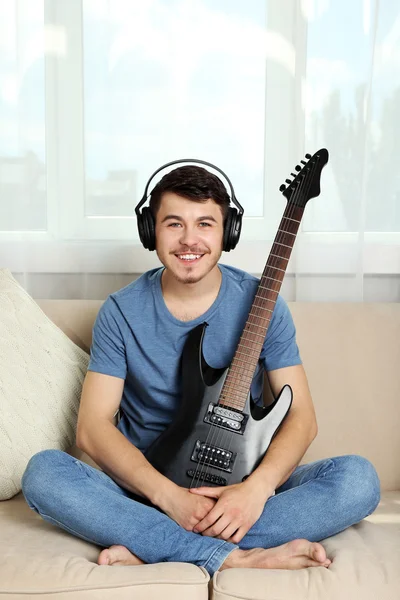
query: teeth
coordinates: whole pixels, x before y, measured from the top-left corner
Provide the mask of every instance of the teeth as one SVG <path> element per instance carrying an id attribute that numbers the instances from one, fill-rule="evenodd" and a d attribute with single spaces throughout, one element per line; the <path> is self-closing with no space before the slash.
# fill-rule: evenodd
<path id="1" fill-rule="evenodd" d="M 198 258 L 202 255 L 186 254 L 188 255 L 180 255 L 179 258 L 185 260 L 193 260 Z"/>

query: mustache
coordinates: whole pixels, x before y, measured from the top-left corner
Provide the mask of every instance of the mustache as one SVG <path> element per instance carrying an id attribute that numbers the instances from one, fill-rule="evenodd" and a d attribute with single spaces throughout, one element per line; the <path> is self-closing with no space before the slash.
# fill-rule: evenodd
<path id="1" fill-rule="evenodd" d="M 180 248 L 182 249 L 175 250 L 170 253 L 173 254 L 202 254 L 209 253 L 208 249 L 204 249 L 194 248 L 196 249 L 190 248 L 191 249 L 183 248 L 185 249 Z"/>

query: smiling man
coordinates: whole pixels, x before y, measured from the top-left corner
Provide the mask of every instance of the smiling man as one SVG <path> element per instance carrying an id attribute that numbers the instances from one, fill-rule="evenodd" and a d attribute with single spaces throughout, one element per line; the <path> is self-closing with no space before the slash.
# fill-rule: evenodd
<path id="1" fill-rule="evenodd" d="M 181 394 L 180 358 L 189 331 L 206 320 L 208 324 L 203 347 L 205 361 L 214 368 L 226 368 L 232 359 L 260 280 L 246 272 L 218 263 L 225 243 L 230 197 L 220 179 L 202 167 L 192 165 L 176 168 L 162 178 L 151 193 L 149 236 L 155 236 L 155 249 L 163 266 L 143 274 L 140 278 L 108 297 L 101 308 L 94 326 L 90 361 L 83 388 L 77 428 L 77 443 L 103 470 L 99 471 L 61 451 L 47 450 L 32 457 L 21 482 L 28 504 L 48 521 L 104 548 L 97 559 L 100 565 L 133 565 L 166 561 L 189 562 L 206 568 L 211 575 L 218 569 L 238 567 L 299 569 L 305 567 L 328 567 L 331 563 L 320 541 L 363 519 L 375 509 L 379 501 L 379 481 L 373 465 L 360 456 L 342 456 L 298 466 L 317 432 L 314 408 L 295 338 L 295 328 L 285 300 L 278 295 L 251 388 L 253 397 L 261 401 L 263 372 L 267 373 L 273 393 L 277 395 L 286 383 L 294 390 L 291 409 L 257 469 L 242 483 L 220 487 L 184 488 L 161 475 L 147 460 L 144 453 L 178 413 Z M 118 409 L 121 417 L 116 425 L 114 418 Z"/>

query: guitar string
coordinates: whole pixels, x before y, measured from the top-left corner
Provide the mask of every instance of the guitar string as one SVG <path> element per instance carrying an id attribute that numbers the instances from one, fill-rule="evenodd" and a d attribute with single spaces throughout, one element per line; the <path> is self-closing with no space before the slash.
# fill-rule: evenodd
<path id="1" fill-rule="evenodd" d="M 212 465 L 210 463 L 210 455 L 207 449 L 209 447 L 214 448 L 217 454 L 219 452 L 216 448 L 221 447 L 224 451 L 228 452 L 227 459 L 229 462 L 229 454 L 233 433 L 225 430 L 224 428 L 211 424 L 210 425 L 205 443 L 200 440 L 200 444 L 204 443 L 205 447 L 203 453 L 203 458 L 198 461 L 190 487 L 197 487 L 197 485 L 201 480 L 206 483 L 206 478 Z M 295 189 L 291 201 L 292 206 L 289 208 L 287 216 L 282 216 L 281 223 L 282 225 L 283 219 L 291 219 L 295 212 L 295 204 L 294 200 L 297 200 L 307 177 L 305 174 Z M 298 224 L 296 233 L 295 233 L 278 228 L 278 234 L 275 239 L 272 247 L 281 240 L 285 239 L 285 235 L 289 234 L 296 235 L 301 221 L 294 219 Z M 264 308 L 255 306 L 256 314 L 252 315 L 250 311 L 247 324 L 252 325 L 251 320 L 254 317 L 257 321 L 260 317 L 270 322 L 272 316 L 272 310 L 271 312 L 271 316 L 267 319 L 259 314 L 260 311 L 264 311 Z M 229 402 L 229 404 L 222 406 L 227 406 L 234 409 L 236 408 L 242 412 L 247 402 L 247 397 L 244 403 L 240 402 Z M 276 270 L 276 265 L 267 263 L 262 276 L 267 278 L 269 270 L 271 272 Z M 235 383 L 235 378 L 238 384 L 243 378 L 245 367 L 239 367 L 238 375 L 233 378 L 232 383 Z M 314 163 L 312 157 L 304 167 L 308 172 L 307 166 L 311 165 L 313 170 L 319 158 L 317 155 Z M 273 255 L 271 262 L 274 262 L 276 257 L 279 260 L 284 259 L 289 262 L 290 256 L 288 257 Z M 242 332 L 240 342 L 246 334 L 252 335 L 252 332 L 247 332 L 246 330 Z M 250 394 L 251 385 L 254 378 L 254 374 L 249 384 L 247 396 Z M 230 367 L 228 367 L 227 373 L 222 388 L 224 387 L 230 371 Z M 226 450 L 226 444 L 223 443 L 224 438 L 229 440 L 228 448 Z M 311 185 L 312 177 L 308 177 L 309 183 L 309 188 Z M 263 295 L 259 296 L 263 300 L 267 300 Z M 278 296 L 280 292 L 272 289 Z M 295 239 L 290 249 L 292 251 Z M 283 277 L 282 280 L 277 280 L 281 284 L 283 280 Z M 259 289 L 257 286 L 256 296 Z M 196 480 L 197 479 L 196 485 L 193 485 Z M 260 290 L 262 295 L 263 294 L 263 290 Z M 259 356 L 256 361 L 259 362 Z M 253 341 L 250 337 L 249 341 Z M 243 372 L 239 372 L 241 368 Z M 255 368 L 256 370 L 257 365 L 256 363 Z M 281 244 L 285 246 L 287 244 Z M 251 358 L 255 358 L 250 355 Z"/>
<path id="2" fill-rule="evenodd" d="M 204 458 L 199 460 L 192 481 L 191 487 L 198 487 L 192 485 L 197 475 L 197 483 L 199 483 L 201 478 L 204 482 L 212 465 L 209 464 L 209 460 L 210 456 L 208 454 L 207 447 L 211 446 L 215 449 L 219 446 L 225 449 L 225 445 L 223 445 L 222 440 L 228 438 L 229 440 L 229 446 L 227 451 L 230 452 L 231 441 L 232 437 L 232 433 L 226 431 L 222 428 L 211 424 L 208 433 L 206 440 L 204 443 L 205 447 L 203 454 Z M 300 191 L 305 181 L 306 177 L 303 177 L 301 183 L 295 189 L 293 195 L 292 202 L 292 207 L 289 207 L 288 216 L 286 217 L 282 217 L 281 224 L 284 218 L 291 218 L 289 215 L 293 216 L 295 209 L 295 202 L 293 202 L 300 195 Z M 267 263 L 263 273 L 263 277 L 267 275 L 268 271 L 271 269 L 276 269 L 276 265 L 270 265 Z M 260 306 L 260 308 L 256 307 L 256 311 L 263 310 Z M 223 386 L 229 373 L 229 367 L 228 370 Z M 243 373 L 239 373 L 237 377 L 242 377 Z M 305 169 L 312 160 L 311 158 L 305 167 Z M 276 241 L 279 239 L 280 233 L 276 237 Z M 244 404 L 244 406 L 240 408 L 243 410 L 247 400 L 247 398 Z M 251 382 L 253 381 L 253 377 L 249 386 L 251 389 Z M 297 224 L 300 225 L 300 221 L 295 220 L 299 223 Z M 218 438 L 220 438 L 221 442 L 218 442 Z M 258 318 L 258 314 L 255 315 L 255 317 Z M 202 466 L 205 469 L 202 472 Z M 285 231 L 281 230 L 285 235 Z M 233 408 L 235 406 L 228 405 Z M 213 439 L 215 438 L 215 433 L 217 440 Z M 211 440 L 209 439 L 211 433 Z M 271 317 L 267 320 L 270 321 Z M 249 389 L 248 393 L 250 393 L 250 389 Z M 310 180 L 309 187 L 311 184 Z M 251 313 L 250 316 L 251 319 Z"/>

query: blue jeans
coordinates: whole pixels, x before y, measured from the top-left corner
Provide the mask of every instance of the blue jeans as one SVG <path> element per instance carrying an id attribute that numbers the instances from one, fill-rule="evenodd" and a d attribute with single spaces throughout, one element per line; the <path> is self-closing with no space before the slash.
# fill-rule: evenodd
<path id="1" fill-rule="evenodd" d="M 374 511 L 380 501 L 380 484 L 375 469 L 369 461 L 357 455 L 342 456 L 315 462 L 297 467 L 290 477 L 267 502 L 260 518 L 237 545 L 219 539 L 188 532 L 157 508 L 139 501 L 137 497 L 119 485 L 106 474 L 59 450 L 44 450 L 31 457 L 22 479 L 22 490 L 29 507 L 39 513 L 42 518 L 76 536 L 102 547 L 107 547 L 116 544 L 125 546 L 146 563 L 168 561 L 192 563 L 205 568 L 212 576 L 234 549 L 270 548 L 298 538 L 319 541 L 333 535 L 358 522 Z"/>

